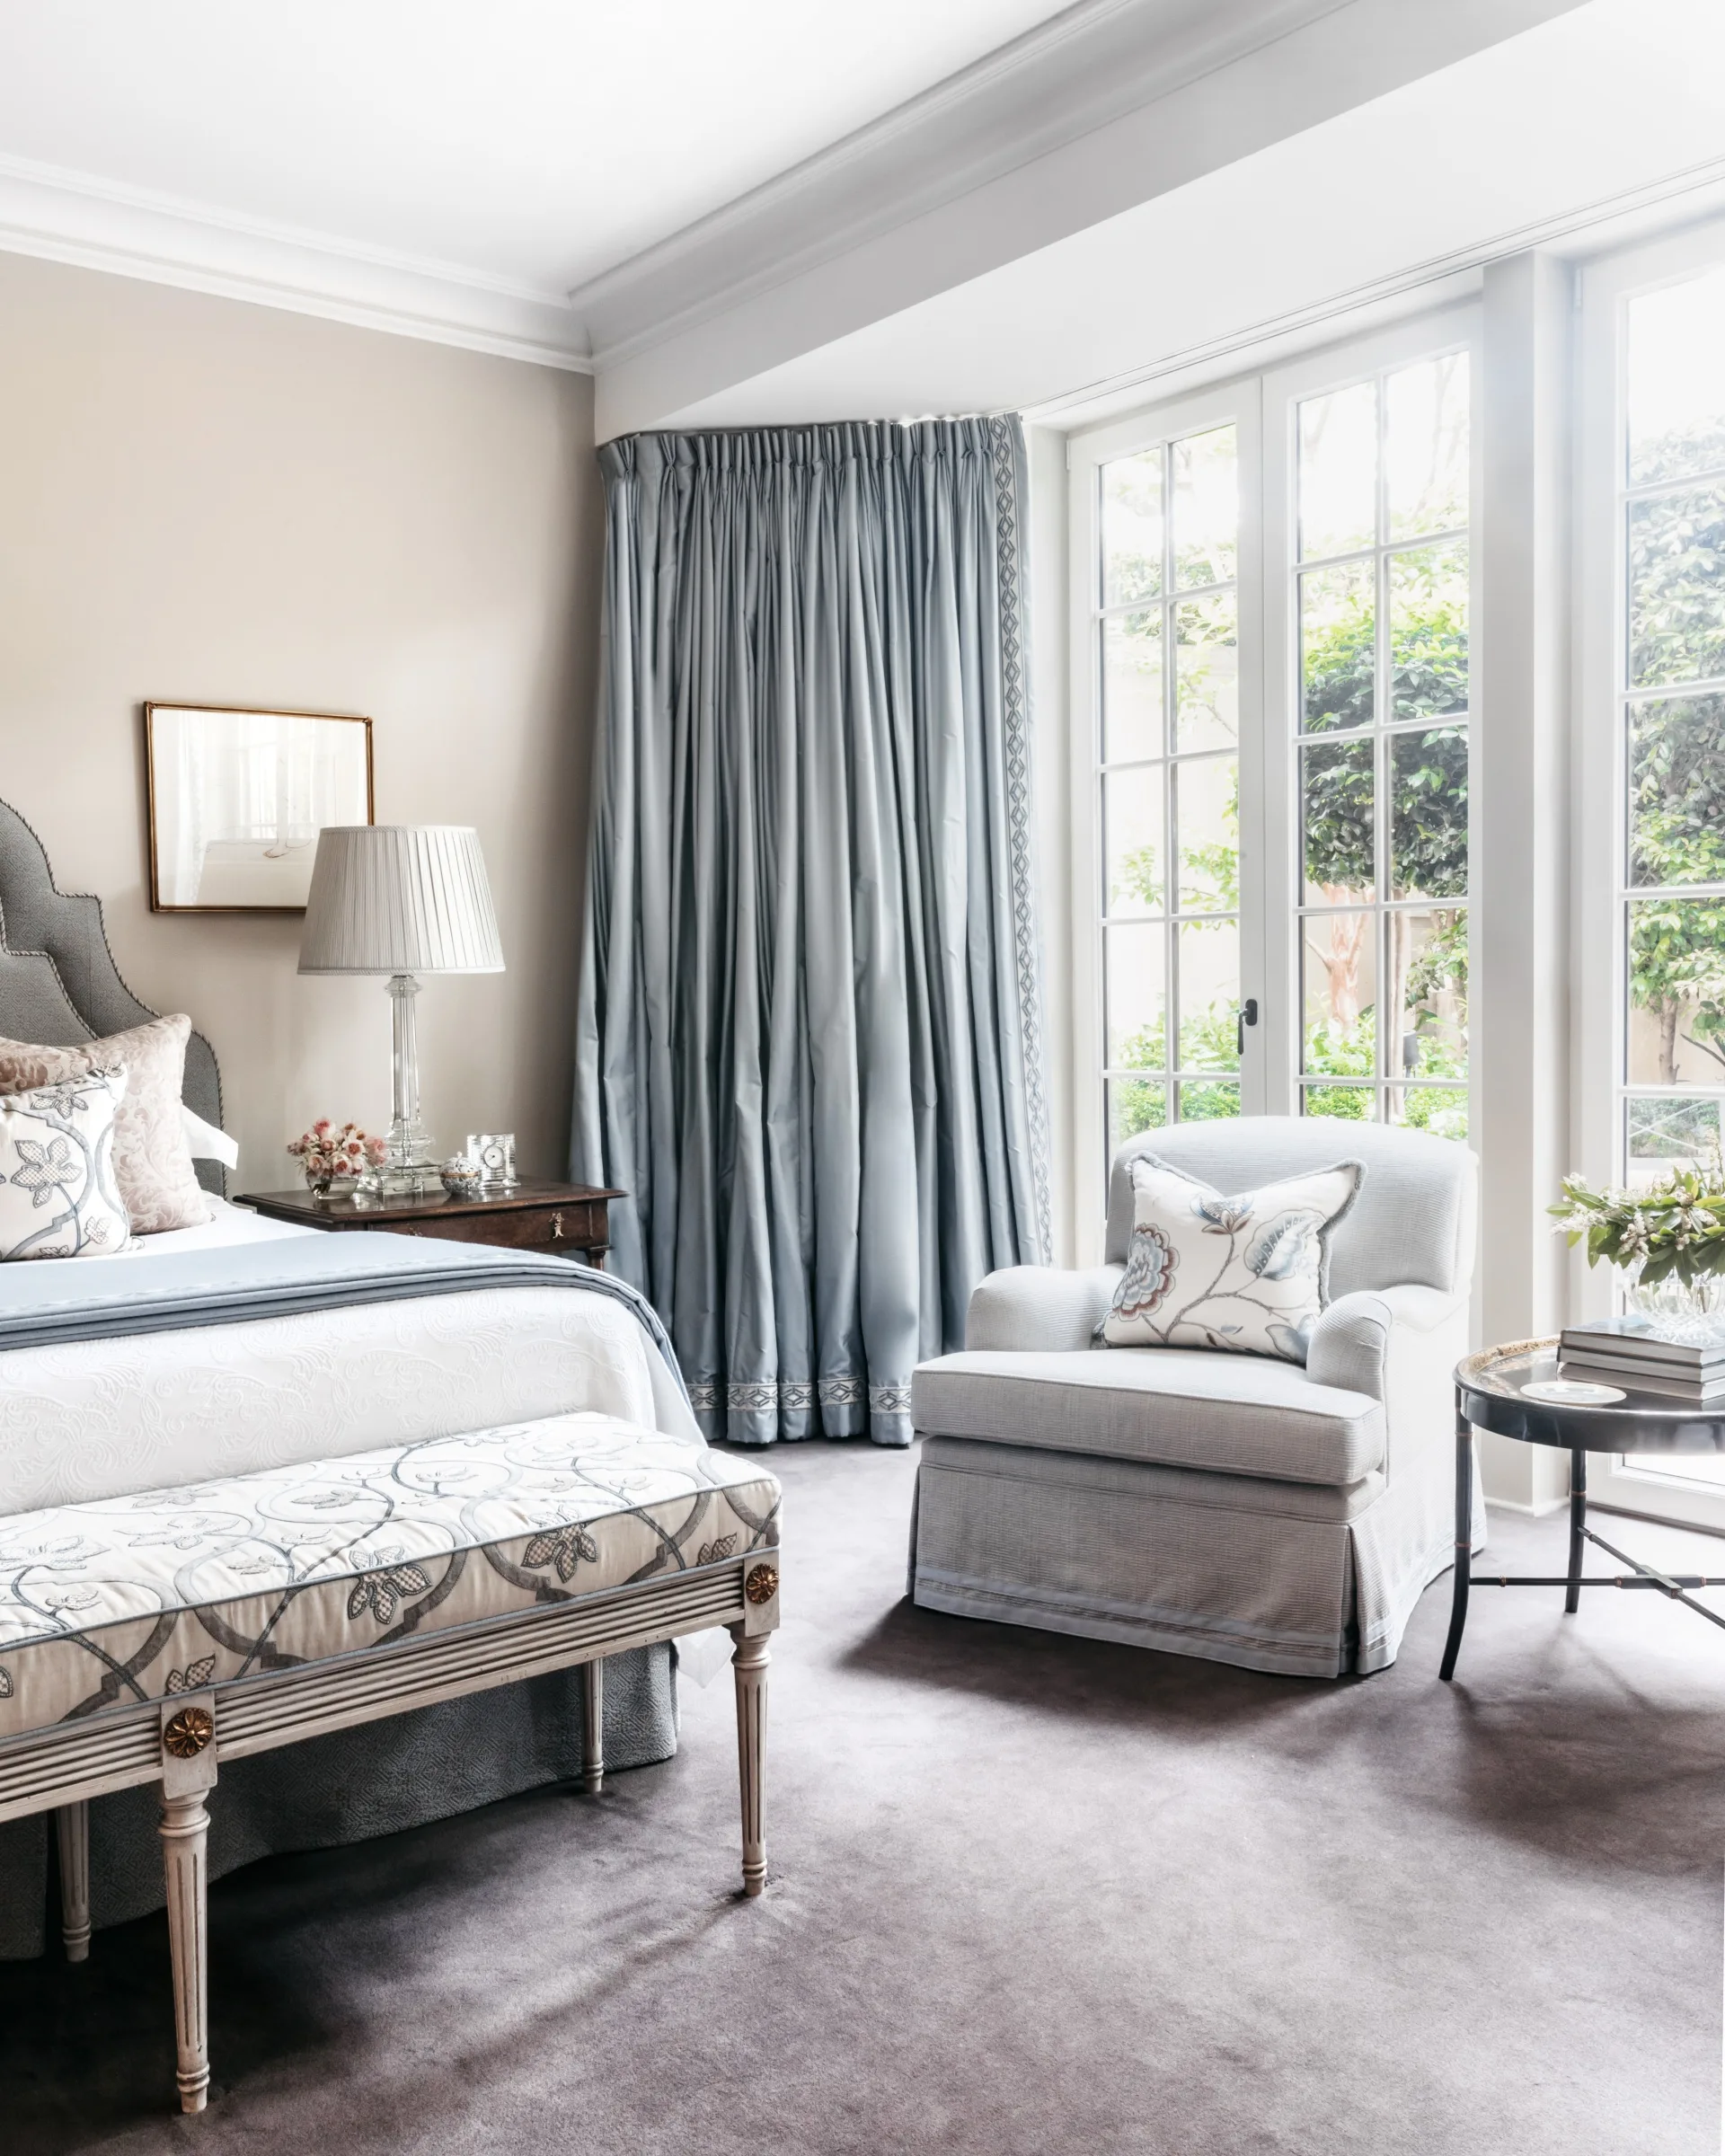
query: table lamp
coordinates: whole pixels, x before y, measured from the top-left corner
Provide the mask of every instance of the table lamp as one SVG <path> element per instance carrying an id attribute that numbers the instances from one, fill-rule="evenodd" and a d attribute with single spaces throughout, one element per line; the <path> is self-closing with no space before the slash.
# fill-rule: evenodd
<path id="1" fill-rule="evenodd" d="M 387 975 L 394 1020 L 394 1100 L 385 1161 L 361 1178 L 360 1191 L 376 1196 L 415 1195 L 442 1188 L 437 1163 L 421 1121 L 414 1004 L 422 974 L 496 972 L 505 968 L 493 906 L 476 830 L 459 826 L 325 826 L 318 837 L 298 962 L 301 975 Z"/>

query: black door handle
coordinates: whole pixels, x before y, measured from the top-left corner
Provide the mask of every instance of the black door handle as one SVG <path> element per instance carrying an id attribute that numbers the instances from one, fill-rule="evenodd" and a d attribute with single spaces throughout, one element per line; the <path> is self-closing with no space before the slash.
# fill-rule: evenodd
<path id="1" fill-rule="evenodd" d="M 1256 999 L 1248 998 L 1239 1011 L 1237 1016 L 1237 1054 L 1243 1056 L 1244 1049 L 1244 1031 L 1247 1025 L 1255 1026 L 1258 1021 L 1258 1004 Z"/>

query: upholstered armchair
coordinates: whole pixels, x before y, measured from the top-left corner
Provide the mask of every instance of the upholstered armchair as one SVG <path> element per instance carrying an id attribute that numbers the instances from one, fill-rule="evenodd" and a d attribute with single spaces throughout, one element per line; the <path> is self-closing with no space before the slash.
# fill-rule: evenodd
<path id="1" fill-rule="evenodd" d="M 1468 1299 L 1475 1232 L 1476 1160 L 1464 1146 L 1412 1131 L 1314 1118 L 1262 1118 L 1184 1125 L 1130 1140 L 1111 1165 L 1105 1266 L 1083 1272 L 1019 1267 L 985 1278 L 969 1303 L 966 1350 L 923 1364 L 913 1377 L 912 1420 L 923 1441 L 911 1542 L 911 1593 L 932 1609 L 1157 1648 L 1268 1671 L 1327 1677 L 1387 1667 L 1420 1591 L 1454 1560 L 1453 1365 L 1468 1348 Z M 1128 1162 L 1146 1153 L 1229 1194 L 1348 1160 L 1364 1164 L 1358 1196 L 1331 1233 L 1330 1299 L 1298 1363 L 1205 1349 L 1102 1347 L 1097 1335 L 1128 1253 L 1134 1204 Z"/>

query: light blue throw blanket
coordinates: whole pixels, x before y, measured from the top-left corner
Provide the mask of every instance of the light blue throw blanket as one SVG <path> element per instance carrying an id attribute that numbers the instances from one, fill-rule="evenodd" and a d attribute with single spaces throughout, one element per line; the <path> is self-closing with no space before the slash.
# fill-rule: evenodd
<path id="1" fill-rule="evenodd" d="M 656 1312 L 637 1290 L 617 1278 L 571 1259 L 378 1232 L 349 1235 L 310 1235 L 195 1251 L 12 1265 L 0 1278 L 0 1350 L 249 1321 L 359 1304 L 511 1287 L 553 1286 L 606 1295 L 627 1307 L 649 1335 L 686 1398 L 674 1348 Z"/>

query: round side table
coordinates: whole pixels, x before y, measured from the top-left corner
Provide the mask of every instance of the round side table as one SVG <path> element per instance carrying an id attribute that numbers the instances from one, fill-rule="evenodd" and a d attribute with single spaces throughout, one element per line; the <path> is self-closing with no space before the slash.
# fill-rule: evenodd
<path id="1" fill-rule="evenodd" d="M 1499 1346 L 1463 1359 L 1455 1372 L 1456 1414 L 1456 1520 L 1453 1608 L 1439 1676 L 1448 1682 L 1454 1675 L 1473 1586 L 1564 1587 L 1566 1614 L 1577 1612 L 1582 1587 L 1655 1588 L 1725 1630 L 1725 1618 L 1695 1600 L 1688 1589 L 1725 1585 L 1725 1577 L 1667 1575 L 1615 1549 L 1587 1524 L 1586 1461 L 1588 1451 L 1712 1456 L 1725 1453 L 1725 1401 L 1694 1409 L 1661 1396 L 1622 1387 L 1623 1399 L 1608 1402 L 1560 1402 L 1529 1396 L 1527 1388 L 1561 1383 L 1557 1340 L 1550 1339 Z M 1569 1568 L 1563 1576 L 1509 1576 L 1474 1573 L 1472 1568 L 1473 1432 L 1477 1427 L 1519 1441 L 1567 1450 L 1571 1461 Z M 1588 1542 L 1632 1569 L 1627 1575 L 1583 1577 L 1581 1567 Z"/>

